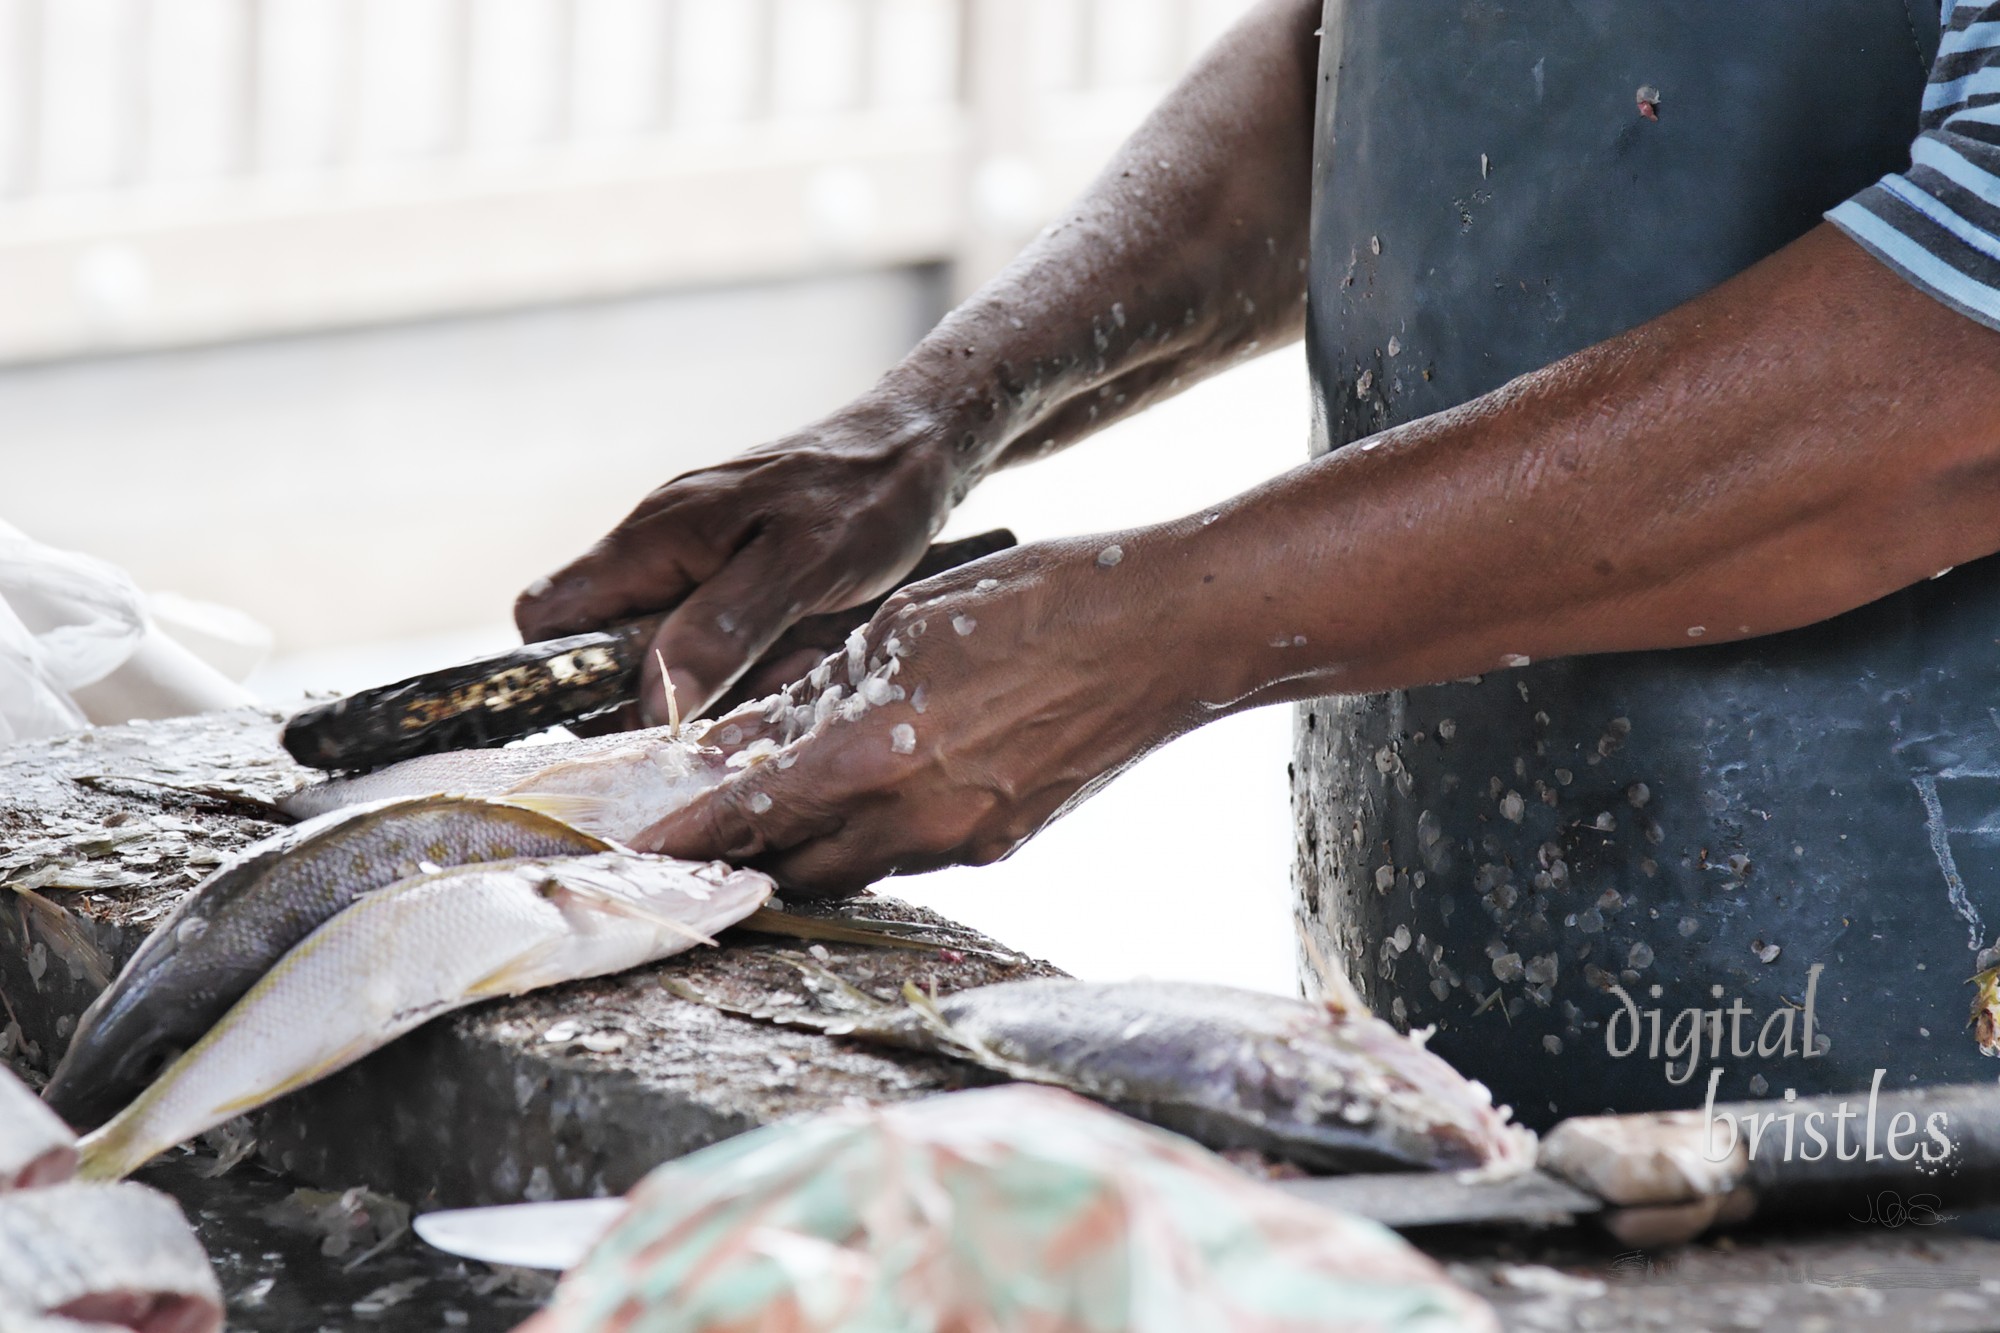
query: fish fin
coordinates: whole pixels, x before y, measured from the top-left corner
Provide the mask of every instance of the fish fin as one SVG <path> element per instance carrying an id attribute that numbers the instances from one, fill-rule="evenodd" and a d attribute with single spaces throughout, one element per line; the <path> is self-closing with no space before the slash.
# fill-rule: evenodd
<path id="1" fill-rule="evenodd" d="M 590 833 L 610 811 L 613 802 L 605 798 L 575 793 L 510 791 L 492 799 L 550 817 L 586 833 Z"/>
<path id="2" fill-rule="evenodd" d="M 215 1107 L 214 1113 L 226 1119 L 244 1114 L 330 1075 L 361 1058 L 380 1044 L 367 1037 L 357 1037 L 315 1065 L 290 1075 L 270 1089 L 250 1094 Z"/>
<path id="3" fill-rule="evenodd" d="M 584 908 L 657 926 L 692 942 L 714 947 L 719 942 L 711 936 L 652 907 L 638 898 L 601 883 L 584 883 L 552 877 L 545 885 L 545 895 L 560 898 Z"/>
<path id="4" fill-rule="evenodd" d="M 534 968 L 545 960 L 563 942 L 560 937 L 541 940 L 468 986 L 463 994 L 468 1002 L 518 995 L 549 983 L 549 979 L 535 975 Z"/>
<path id="5" fill-rule="evenodd" d="M 41 934 L 54 953 L 65 962 L 76 966 L 102 994 L 110 986 L 113 974 L 108 960 L 82 927 L 75 914 L 20 882 L 9 882 L 4 887 L 13 891 L 41 922 Z"/>

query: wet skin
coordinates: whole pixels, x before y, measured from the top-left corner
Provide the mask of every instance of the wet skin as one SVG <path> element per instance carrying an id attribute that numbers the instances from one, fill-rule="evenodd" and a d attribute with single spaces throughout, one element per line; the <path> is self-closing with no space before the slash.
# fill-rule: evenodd
<path id="1" fill-rule="evenodd" d="M 886 874 L 997 859 L 1152 749 L 1216 717 L 1268 703 L 1429 683 L 1568 654 L 1673 647 L 1773 633 L 1833 616 L 2000 547 L 2000 337 L 1909 286 L 1826 225 L 1693 302 L 1463 406 L 1350 446 L 1186 519 L 1128 532 L 1021 547 L 915 586 L 888 602 L 867 629 L 871 656 L 898 638 L 897 687 L 925 694 L 818 724 L 777 764 L 756 765 L 648 830 L 640 845 L 688 857 L 745 860 L 799 892 L 848 892 Z M 1182 83 L 1078 205 L 855 405 L 792 438 L 665 485 L 591 552 L 522 599 L 516 615 L 529 638 L 571 631 L 645 609 L 678 606 L 660 641 L 684 702 L 717 698 L 793 617 L 863 600 L 912 563 L 953 505 L 989 469 L 1034 458 L 1301 331 L 1318 0 L 1283 0 L 1261 6 Z"/>

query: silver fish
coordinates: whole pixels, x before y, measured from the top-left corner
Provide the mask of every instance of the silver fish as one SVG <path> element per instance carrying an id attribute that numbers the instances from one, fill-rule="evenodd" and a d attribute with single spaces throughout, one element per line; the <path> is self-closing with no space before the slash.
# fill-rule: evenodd
<path id="1" fill-rule="evenodd" d="M 815 965 L 802 965 L 832 1011 L 786 1007 L 754 1012 L 751 1016 L 957 1057 L 1016 1079 L 1064 1087 L 1220 1150 L 1248 1149 L 1320 1172 L 1410 1169 L 1525 1169 L 1534 1163 L 1534 1137 L 1494 1107 L 1488 1091 L 1368 1012 L 1215 985 L 1150 981 L 1096 983 L 1057 978 L 1031 978 L 962 991 L 933 1000 L 906 986 L 907 1008 L 885 1005 Z M 714 1004 L 678 983 L 668 983 L 679 994 Z"/>
<path id="2" fill-rule="evenodd" d="M 73 1175 L 77 1160 L 75 1138 L 66 1125 L 4 1067 L 0 1065 L 0 1192 L 55 1184 Z"/>
<path id="3" fill-rule="evenodd" d="M 0 1329 L 136 1329 L 151 1333 L 214 1333 L 222 1327 L 222 1300 L 217 1280 L 180 1207 L 168 1197 L 137 1185 L 68 1184 L 0 1195 Z"/>
<path id="4" fill-rule="evenodd" d="M 530 806 L 599 836 L 624 843 L 730 774 L 730 759 L 721 748 L 701 743 L 710 724 L 692 723 L 680 728 L 666 727 L 543 745 L 460 751 L 417 757 L 367 774 L 309 785 L 277 802 L 284 811 L 303 818 L 385 798 L 447 794 L 492 797 Z"/>
<path id="5" fill-rule="evenodd" d="M 540 812 L 473 798 L 429 798 L 384 801 L 307 821 L 254 846 L 204 880 L 167 916 L 87 1011 L 43 1095 L 47 1103 L 80 1129 L 96 1127 L 136 1095 L 165 1064 L 196 1041 L 293 946 L 358 897 L 431 868 L 518 858 L 594 854 L 610 845 Z"/>
<path id="6" fill-rule="evenodd" d="M 628 969 L 684 950 L 757 910 L 774 890 L 770 879 L 754 872 L 615 851 L 590 857 L 467 865 L 403 881 L 359 899 L 297 945 L 197 1043 L 117 1117 L 82 1141 L 80 1175 L 91 1180 L 122 1177 L 165 1149 L 344 1067 L 431 1018 L 479 1001 Z"/>

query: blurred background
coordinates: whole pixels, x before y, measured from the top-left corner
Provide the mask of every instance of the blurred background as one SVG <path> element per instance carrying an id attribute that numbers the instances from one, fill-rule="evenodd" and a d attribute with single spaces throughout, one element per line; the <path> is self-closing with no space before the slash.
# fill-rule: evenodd
<path id="1" fill-rule="evenodd" d="M 509 644 L 515 591 L 581 550 L 657 483 L 811 420 L 864 388 L 1073 197 L 1193 57 L 1250 0 L 0 0 L 0 517 L 35 538 L 122 564 L 144 588 L 239 608 L 270 630 L 270 651 L 248 685 L 280 708 L 308 689 L 354 690 Z M 1266 710 L 1213 726 L 1155 756 L 1005 864 L 887 885 L 1089 977 L 1178 976 L 1293 991 L 1286 710 Z M 1047 463 L 987 481 L 946 535 L 1006 525 L 1028 539 L 1170 518 L 1248 486 L 1304 458 L 1308 404 L 1302 356 L 1293 348 L 1247 365 Z"/>

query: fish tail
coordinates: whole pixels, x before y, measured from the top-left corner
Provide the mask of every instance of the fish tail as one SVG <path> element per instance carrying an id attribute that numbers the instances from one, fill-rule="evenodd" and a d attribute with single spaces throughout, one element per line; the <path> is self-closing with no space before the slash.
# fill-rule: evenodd
<path id="1" fill-rule="evenodd" d="M 128 1109 L 102 1128 L 84 1137 L 78 1144 L 77 1178 L 85 1181 L 108 1182 L 124 1179 L 165 1148 L 148 1144 L 140 1133 L 141 1126 L 132 1110 Z"/>

